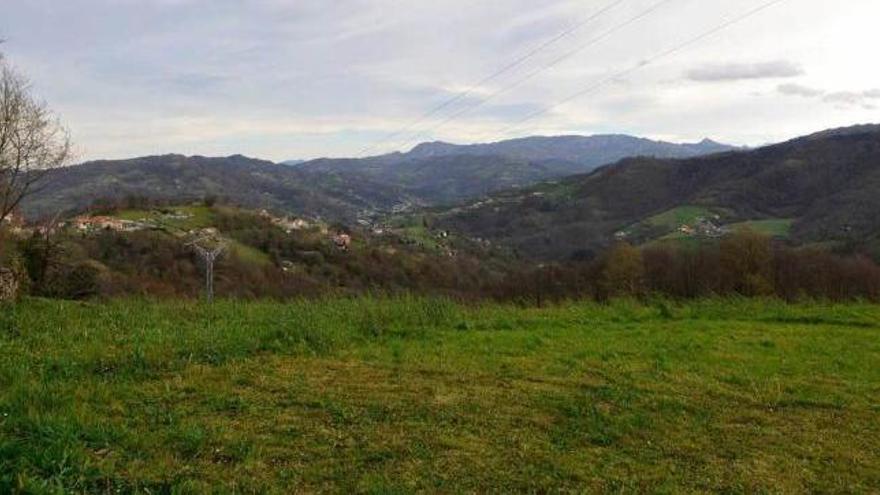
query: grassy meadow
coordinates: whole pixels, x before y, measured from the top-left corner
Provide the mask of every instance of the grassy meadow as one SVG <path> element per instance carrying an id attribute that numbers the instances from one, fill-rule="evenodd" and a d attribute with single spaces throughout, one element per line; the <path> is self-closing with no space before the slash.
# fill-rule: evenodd
<path id="1" fill-rule="evenodd" d="M 573 303 L 540 309 L 498 305 L 462 306 L 442 299 L 348 299 L 289 303 L 221 301 L 212 306 L 191 302 L 122 301 L 82 303 L 32 299 L 0 309 L 0 493 L 11 493 L 570 492 L 875 493 L 880 491 L 880 307 L 868 305 L 787 304 L 752 300 L 715 300 L 684 303 Z"/>

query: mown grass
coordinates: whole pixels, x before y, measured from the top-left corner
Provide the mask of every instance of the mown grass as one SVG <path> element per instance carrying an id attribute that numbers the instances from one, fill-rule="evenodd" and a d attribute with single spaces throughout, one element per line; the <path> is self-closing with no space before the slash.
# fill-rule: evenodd
<path id="1" fill-rule="evenodd" d="M 728 228 L 732 231 L 739 231 L 744 229 L 748 229 L 755 232 L 779 238 L 787 238 L 790 236 L 793 223 L 793 219 L 767 219 L 765 220 L 756 220 L 743 222 L 729 225 Z"/>
<path id="2" fill-rule="evenodd" d="M 187 216 L 184 218 L 168 218 L 160 209 L 150 210 L 143 210 L 133 209 L 117 212 L 114 216 L 123 220 L 140 221 L 147 221 L 152 222 L 162 227 L 177 231 L 180 230 L 185 231 L 202 228 L 210 227 L 213 221 L 213 213 L 211 208 L 206 206 L 177 206 L 166 210 L 182 214 Z"/>
<path id="3" fill-rule="evenodd" d="M 699 206 L 680 206 L 646 219 L 644 223 L 657 227 L 663 227 L 671 229 L 676 229 L 682 225 L 693 224 L 700 218 L 710 218 L 714 215 L 713 211 L 707 208 Z"/>
<path id="4" fill-rule="evenodd" d="M 362 298 L 290 303 L 223 301 L 211 306 L 187 302 L 115 301 L 101 304 L 31 300 L 0 310 L 0 492 L 285 493 L 301 491 L 382 493 L 435 492 L 814 492 L 864 493 L 880 491 L 880 307 L 860 304 L 792 306 L 770 301 L 739 300 L 668 303 L 568 304 L 541 309 L 494 305 L 467 308 L 444 300 L 411 298 L 379 299 Z"/>
<path id="5" fill-rule="evenodd" d="M 632 225 L 623 231 L 630 236 L 646 229 L 660 229 L 666 233 L 652 242 L 678 241 L 686 241 L 694 238 L 678 231 L 679 227 L 686 225 L 695 225 L 700 218 L 710 219 L 717 213 L 713 210 L 705 207 L 697 206 L 685 205 L 668 210 L 656 215 L 647 218 L 636 224 Z"/>

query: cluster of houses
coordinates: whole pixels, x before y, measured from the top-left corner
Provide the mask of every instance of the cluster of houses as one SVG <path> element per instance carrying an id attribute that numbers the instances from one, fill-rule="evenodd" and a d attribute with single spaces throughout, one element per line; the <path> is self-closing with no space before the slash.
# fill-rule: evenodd
<path id="1" fill-rule="evenodd" d="M 310 228 L 312 224 L 304 219 L 296 217 L 277 217 L 268 212 L 268 211 L 264 209 L 259 212 L 260 217 L 269 220 L 274 225 L 280 228 L 289 234 L 295 231 L 298 231 Z"/>
<path id="2" fill-rule="evenodd" d="M 22 232 L 25 228 L 25 224 L 24 220 L 20 215 L 13 211 L 2 221 L 4 227 L 7 227 L 13 233 L 18 233 Z"/>
<path id="3" fill-rule="evenodd" d="M 724 236 L 727 232 L 727 229 L 716 224 L 712 219 L 708 219 L 704 217 L 700 217 L 691 225 L 681 225 L 677 231 L 685 236 L 692 237 L 716 238 Z M 720 218 L 716 216 L 715 220 Z"/>
<path id="4" fill-rule="evenodd" d="M 264 209 L 259 212 L 260 216 L 283 230 L 288 234 L 298 231 L 309 229 L 313 227 L 318 227 L 322 235 L 330 235 L 330 243 L 339 251 L 346 252 L 350 250 L 352 243 L 352 235 L 339 231 L 331 236 L 327 227 L 319 223 L 313 223 L 301 218 L 295 217 L 277 217 Z"/>
<path id="5" fill-rule="evenodd" d="M 137 220 L 127 220 L 105 215 L 81 215 L 67 222 L 64 226 L 83 233 L 90 233 L 105 230 L 109 230 L 119 232 L 134 232 L 159 227 L 160 221 L 166 221 L 183 220 L 193 217 L 188 213 L 174 210 L 161 213 L 160 217 L 152 218 L 144 218 Z"/>
<path id="6" fill-rule="evenodd" d="M 146 229 L 153 226 L 145 222 L 125 220 L 107 216 L 91 216 L 83 215 L 75 218 L 69 222 L 69 226 L 78 231 L 86 233 L 104 230 L 110 230 L 120 232 L 132 232 Z"/>

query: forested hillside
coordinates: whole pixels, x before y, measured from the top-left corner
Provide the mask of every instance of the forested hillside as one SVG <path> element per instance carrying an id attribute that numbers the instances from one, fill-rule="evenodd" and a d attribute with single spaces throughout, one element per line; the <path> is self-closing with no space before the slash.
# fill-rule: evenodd
<path id="1" fill-rule="evenodd" d="M 31 218 L 87 208 L 94 200 L 121 199 L 130 196 L 179 201 L 215 196 L 250 207 L 271 208 L 298 214 L 348 221 L 360 218 L 375 218 L 384 213 L 411 209 L 416 206 L 447 204 L 468 200 L 503 190 L 530 186 L 541 181 L 584 172 L 627 156 L 691 156 L 730 148 L 716 143 L 681 145 L 624 136 L 531 138 L 487 145 L 465 146 L 426 144 L 404 154 L 400 153 L 362 159 L 327 159 L 304 162 L 298 160 L 277 164 L 238 155 L 220 158 L 174 155 L 153 156 L 124 160 L 91 162 L 54 171 L 39 192 L 25 202 L 23 209 Z"/>
<path id="2" fill-rule="evenodd" d="M 487 200 L 439 212 L 437 218 L 441 225 L 512 246 L 527 255 L 564 259 L 578 252 L 607 246 L 616 238 L 642 243 L 670 233 L 681 226 L 673 223 L 646 236 L 630 235 L 653 217 L 684 207 L 702 208 L 720 226 L 750 221 L 777 221 L 790 223 L 790 239 L 801 243 L 824 242 L 877 249 L 880 222 L 876 214 L 880 203 L 880 130 L 874 125 L 822 133 L 751 151 L 730 152 L 682 160 L 641 158 L 629 159 L 589 174 L 496 195 Z"/>
<path id="3" fill-rule="evenodd" d="M 97 161 L 52 171 L 37 192 L 22 205 L 24 213 L 33 218 L 87 208 L 96 201 L 121 200 L 127 197 L 141 197 L 149 199 L 182 202 L 210 197 L 217 197 L 252 208 L 266 208 L 331 219 L 352 220 L 363 211 L 387 210 L 407 198 L 398 188 L 364 178 L 353 181 L 338 180 L 332 176 L 237 155 L 223 158 L 189 157 L 178 155 L 164 155 L 116 161 Z"/>

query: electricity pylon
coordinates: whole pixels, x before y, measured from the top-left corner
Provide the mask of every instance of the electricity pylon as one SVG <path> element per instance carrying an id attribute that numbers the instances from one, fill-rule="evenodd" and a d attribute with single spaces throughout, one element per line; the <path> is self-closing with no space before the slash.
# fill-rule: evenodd
<path id="1" fill-rule="evenodd" d="M 213 302 L 214 294 L 214 266 L 215 262 L 225 251 L 227 247 L 226 241 L 221 238 L 206 234 L 186 244 L 192 247 L 203 261 L 205 266 L 206 299 L 209 303 Z"/>

